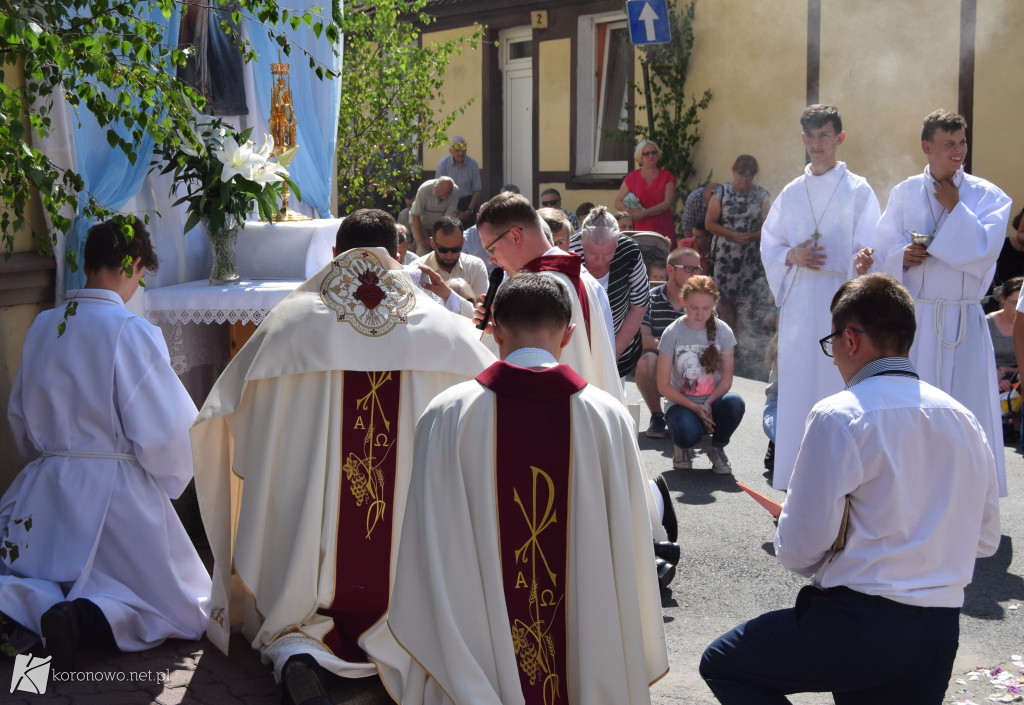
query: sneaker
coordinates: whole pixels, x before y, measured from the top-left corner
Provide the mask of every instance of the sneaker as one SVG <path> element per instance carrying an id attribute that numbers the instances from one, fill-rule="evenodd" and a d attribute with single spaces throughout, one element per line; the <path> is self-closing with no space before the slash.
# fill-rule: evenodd
<path id="1" fill-rule="evenodd" d="M 717 474 L 732 474 L 732 469 L 729 460 L 724 452 L 724 448 L 712 446 L 708 448 L 707 455 L 712 464 L 712 471 Z"/>
<path id="2" fill-rule="evenodd" d="M 769 442 L 766 453 L 764 457 L 764 466 L 766 470 L 772 471 L 774 470 L 775 448 L 774 442 L 770 441 Z"/>
<path id="3" fill-rule="evenodd" d="M 652 414 L 650 423 L 644 435 L 649 438 L 662 438 L 666 436 L 666 421 L 663 413 Z"/>
<path id="4" fill-rule="evenodd" d="M 692 452 L 691 449 L 674 446 L 673 468 L 677 470 L 693 470 Z"/>

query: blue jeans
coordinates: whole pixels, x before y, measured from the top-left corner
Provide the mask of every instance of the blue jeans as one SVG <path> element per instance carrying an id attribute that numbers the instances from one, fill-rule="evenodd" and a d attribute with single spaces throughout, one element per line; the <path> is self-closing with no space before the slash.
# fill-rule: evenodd
<path id="1" fill-rule="evenodd" d="M 727 445 L 732 435 L 741 422 L 745 409 L 745 402 L 738 394 L 730 392 L 711 403 L 712 416 L 715 425 L 711 444 L 716 447 L 723 447 Z M 665 413 L 666 422 L 672 433 L 675 445 L 685 449 L 697 445 L 704 433 L 704 427 L 696 413 L 678 404 L 672 404 Z"/>
<path id="2" fill-rule="evenodd" d="M 762 427 L 764 432 L 771 442 L 775 443 L 776 437 L 777 401 L 777 397 L 767 399 L 763 410 Z"/>
<path id="3" fill-rule="evenodd" d="M 784 705 L 791 702 L 784 696 L 800 692 L 832 692 L 836 705 L 942 704 L 959 642 L 959 608 L 927 608 L 908 606 L 841 587 L 823 590 L 809 585 L 801 590 L 793 608 L 766 613 L 726 633 L 704 651 L 699 672 L 720 703 L 727 705 Z"/>

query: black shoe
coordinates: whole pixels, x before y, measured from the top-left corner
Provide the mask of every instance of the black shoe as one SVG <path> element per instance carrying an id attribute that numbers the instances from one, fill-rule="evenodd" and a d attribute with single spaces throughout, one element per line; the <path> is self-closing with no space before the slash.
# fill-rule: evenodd
<path id="1" fill-rule="evenodd" d="M 673 501 L 666 482 L 660 474 L 654 481 L 663 500 L 664 510 L 664 515 L 662 519 L 662 523 L 666 531 L 668 541 L 675 543 L 678 538 L 678 523 L 674 508 Z"/>
<path id="2" fill-rule="evenodd" d="M 46 649 L 52 657 L 51 667 L 56 672 L 68 672 L 74 669 L 75 657 L 81 637 L 81 629 L 76 607 L 72 602 L 64 601 L 55 604 L 44 613 L 41 618 L 41 635 L 44 640 Z"/>
<path id="3" fill-rule="evenodd" d="M 669 563 L 678 564 L 680 556 L 680 548 L 678 544 L 669 541 L 663 542 L 654 541 L 654 552 L 656 557 L 664 560 Z"/>
<path id="4" fill-rule="evenodd" d="M 656 558 L 656 567 L 659 585 L 661 589 L 666 589 L 675 576 L 676 569 L 674 565 L 660 558 Z"/>
<path id="5" fill-rule="evenodd" d="M 298 654 L 289 658 L 282 669 L 281 675 L 282 697 L 282 705 L 333 705 L 326 689 L 323 669 L 310 654 Z"/>
<path id="6" fill-rule="evenodd" d="M 766 470 L 773 471 L 774 467 L 775 449 L 775 442 L 769 441 L 768 447 L 764 459 L 764 466 Z"/>
<path id="7" fill-rule="evenodd" d="M 660 412 L 652 414 L 649 426 L 645 432 L 645 436 L 649 438 L 662 438 L 666 436 L 667 426 L 665 418 L 663 413 Z"/>

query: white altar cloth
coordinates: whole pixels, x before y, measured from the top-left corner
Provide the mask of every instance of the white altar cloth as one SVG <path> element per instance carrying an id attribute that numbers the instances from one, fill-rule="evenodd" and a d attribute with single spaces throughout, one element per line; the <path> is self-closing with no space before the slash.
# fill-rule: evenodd
<path id="1" fill-rule="evenodd" d="M 249 280 L 262 280 L 275 279 L 303 281 L 316 272 L 332 259 L 332 249 L 342 219 L 317 219 L 302 221 L 270 222 L 247 221 L 243 229 L 239 231 L 236 249 L 236 264 L 240 277 Z"/>
<path id="2" fill-rule="evenodd" d="M 202 324 L 227 323 L 252 323 L 259 324 L 270 310 L 296 288 L 303 280 L 241 280 L 238 284 L 226 286 L 211 286 L 206 279 L 146 291 L 144 299 L 145 317 L 150 321 L 157 324 L 191 323 Z"/>

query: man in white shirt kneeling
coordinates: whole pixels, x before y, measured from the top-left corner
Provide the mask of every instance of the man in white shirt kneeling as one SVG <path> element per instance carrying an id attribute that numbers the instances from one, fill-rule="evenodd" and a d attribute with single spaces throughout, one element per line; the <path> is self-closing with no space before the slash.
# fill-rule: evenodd
<path id="1" fill-rule="evenodd" d="M 833 357 L 847 388 L 817 403 L 809 415 L 775 538 L 775 553 L 786 568 L 814 580 L 797 595 L 795 607 L 764 614 L 720 637 L 704 652 L 699 672 L 721 703 L 780 703 L 788 693 L 831 691 L 840 703 L 912 702 L 940 704 L 947 688 L 958 645 L 959 615 L 976 558 L 994 554 L 1000 541 L 997 483 L 992 453 L 977 419 L 950 395 L 919 380 L 908 358 L 916 327 L 913 301 L 908 291 L 888 274 L 871 274 L 842 283 L 830 305 L 833 332 L 820 340 L 823 354 Z"/>

